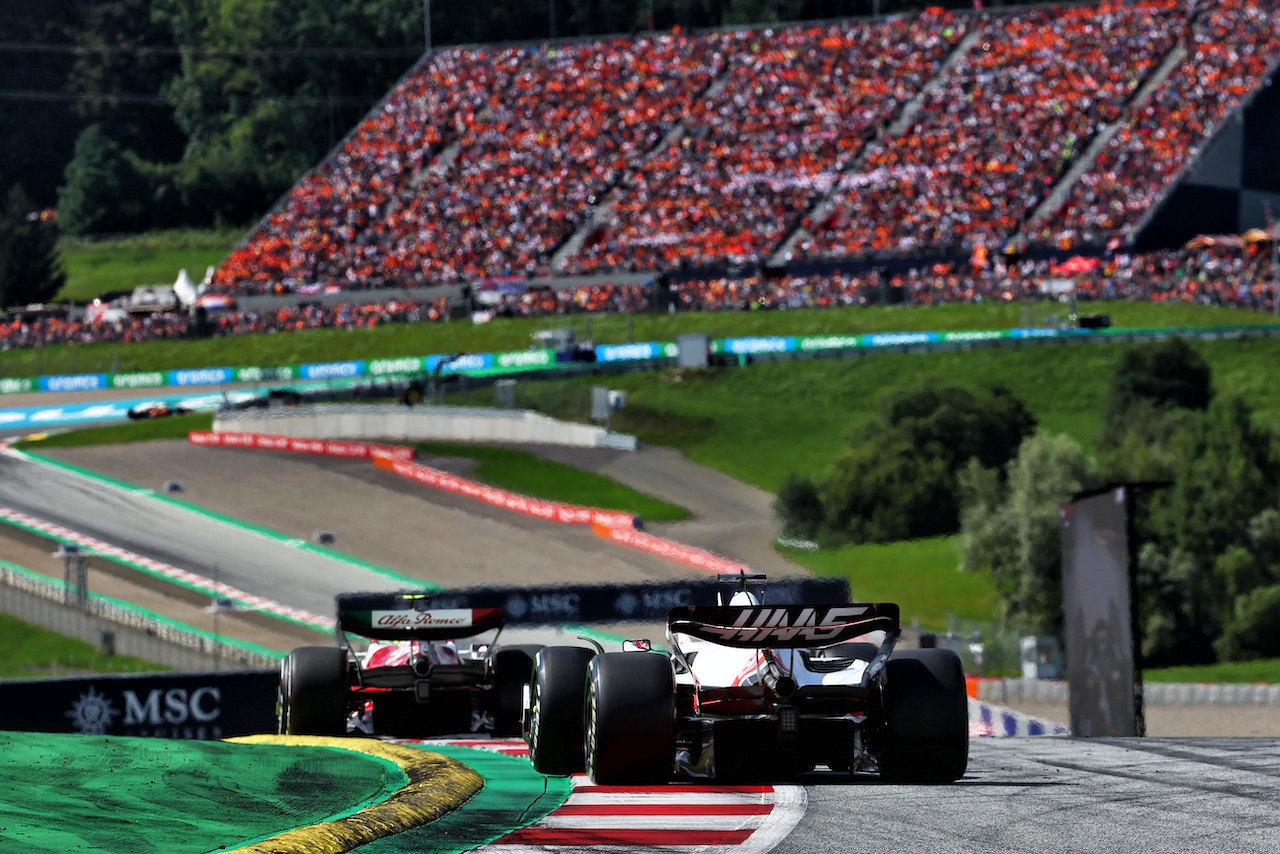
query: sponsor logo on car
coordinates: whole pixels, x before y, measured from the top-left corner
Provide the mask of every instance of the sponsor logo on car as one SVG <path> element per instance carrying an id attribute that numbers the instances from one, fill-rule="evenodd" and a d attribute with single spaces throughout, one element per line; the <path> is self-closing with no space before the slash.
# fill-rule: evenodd
<path id="1" fill-rule="evenodd" d="M 440 628 L 438 627 L 469 626 L 473 623 L 473 612 L 469 609 L 442 609 L 440 610 L 414 611 L 401 610 L 393 611 L 374 611 L 371 615 L 371 625 L 380 628 L 399 628 L 408 629 L 422 627 Z"/>
<path id="2" fill-rule="evenodd" d="M 764 645 L 771 641 L 789 643 L 797 639 L 818 643 L 839 638 L 848 624 L 864 616 L 867 609 L 859 607 L 799 608 L 760 608 L 742 608 L 733 624 L 728 626 L 706 625 L 701 627 L 702 633 L 722 638 L 726 641 Z"/>

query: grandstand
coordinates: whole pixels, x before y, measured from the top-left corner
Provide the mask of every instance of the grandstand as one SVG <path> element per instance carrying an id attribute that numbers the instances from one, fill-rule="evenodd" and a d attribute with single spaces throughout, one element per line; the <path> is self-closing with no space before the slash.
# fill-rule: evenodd
<path id="1" fill-rule="evenodd" d="M 448 49 L 424 58 L 330 155 L 298 183 L 216 271 L 214 288 L 236 294 L 286 293 L 321 282 L 352 288 L 473 283 L 491 277 L 538 277 L 644 271 L 715 272 L 731 267 L 889 257 L 927 258 L 1001 247 L 1015 239 L 1029 247 L 1125 247 L 1228 115 L 1268 81 L 1280 52 L 1280 11 L 1275 0 L 1141 0 L 968 14 L 932 9 L 918 15 L 706 33 L 663 33 L 571 43 Z"/>
<path id="2" fill-rule="evenodd" d="M 1280 161 L 1272 154 L 1280 123 L 1280 87 L 1269 87 L 1280 56 L 1280 0 L 1131 0 L 962 14 L 932 9 L 918 15 L 700 33 L 668 32 L 588 41 L 448 49 L 422 58 L 325 159 L 299 181 L 216 270 L 208 289 L 237 298 L 239 309 L 194 319 L 181 312 L 35 319 L 15 315 L 0 323 L 0 348 L 426 322 L 457 316 L 478 296 L 497 315 L 556 315 L 585 312 L 823 307 L 873 303 L 1037 299 L 1068 286 L 1078 297 L 1189 301 L 1276 310 L 1280 281 Z M 1181 247 L 1208 224 L 1216 234 Z"/>

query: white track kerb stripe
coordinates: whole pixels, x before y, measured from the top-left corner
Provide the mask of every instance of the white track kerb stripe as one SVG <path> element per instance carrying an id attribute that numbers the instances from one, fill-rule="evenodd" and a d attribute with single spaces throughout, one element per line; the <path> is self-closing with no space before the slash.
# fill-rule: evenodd
<path id="1" fill-rule="evenodd" d="M 332 631 L 336 624 L 334 619 L 284 605 L 211 580 L 202 576 L 137 554 L 77 532 L 5 507 L 0 507 L 0 519 L 60 540 L 78 545 L 95 554 L 115 559 L 123 563 L 140 567 L 188 587 L 203 590 L 218 597 L 231 599 L 245 607 L 272 614 L 326 631 Z"/>
<path id="2" fill-rule="evenodd" d="M 562 806 L 537 822 L 513 832 L 475 851 L 485 854 L 530 854 L 534 852 L 649 852 L 663 850 L 719 854 L 766 854 L 786 837 L 803 816 L 807 801 L 803 785 L 760 785 L 748 786 L 681 784 L 634 787 L 596 787 L 582 775 L 573 776 L 573 792 Z M 527 757 L 528 749 L 520 740 L 439 739 L 443 742 Z"/>

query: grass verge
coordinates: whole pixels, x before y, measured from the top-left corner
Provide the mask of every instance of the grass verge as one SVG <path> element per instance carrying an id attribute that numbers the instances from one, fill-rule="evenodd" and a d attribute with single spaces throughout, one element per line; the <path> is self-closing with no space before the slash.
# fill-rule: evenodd
<path id="1" fill-rule="evenodd" d="M 45 448 L 120 444 L 165 439 L 186 439 L 191 430 L 212 430 L 213 413 L 193 413 L 139 421 L 88 427 L 50 434 L 38 439 L 26 439 L 13 443 L 14 448 L 37 450 Z"/>
<path id="2" fill-rule="evenodd" d="M 891 602 L 899 605 L 903 625 L 917 622 L 926 629 L 946 630 L 949 615 L 970 621 L 987 622 L 997 620 L 1000 601 L 990 576 L 985 573 L 965 573 L 959 569 L 958 536 L 915 540 L 879 545 L 864 545 L 810 552 L 788 547 L 779 547 L 783 554 L 820 576 L 844 578 L 848 581 L 854 600 L 866 602 Z"/>
<path id="3" fill-rule="evenodd" d="M 446 443 L 423 443 L 416 446 L 420 455 L 456 457 L 473 460 L 479 463 L 470 476 L 490 485 L 535 498 L 629 513 L 647 522 L 675 522 L 692 518 L 692 514 L 686 509 L 633 489 L 604 476 L 565 464 L 540 458 L 534 453 L 514 448 Z"/>
<path id="4" fill-rule="evenodd" d="M 1280 683 L 1280 659 L 1268 659 L 1256 661 L 1190 666 L 1144 669 L 1143 678 L 1145 682 L 1172 683 L 1262 683 L 1273 684 Z"/>
<path id="5" fill-rule="evenodd" d="M 410 324 L 388 324 L 370 329 L 321 329 L 273 334 L 204 339 L 70 345 L 6 351 L 0 355 L 0 377 L 83 372 L 141 371 L 230 366 L 268 366 L 337 360 L 378 358 L 458 352 L 491 352 L 528 349 L 533 332 L 548 327 L 573 326 L 581 336 L 604 344 L 631 341 L 674 341 L 681 334 L 703 333 L 711 337 L 853 334 L 893 331 L 1007 329 L 1039 322 L 1022 311 L 1039 312 L 1039 306 L 949 305 L 907 308 L 863 307 L 757 312 L 703 312 L 602 317 L 586 315 L 546 318 L 499 318 L 481 325 L 464 321 Z M 1244 310 L 1191 305 L 1162 305 L 1118 302 L 1090 306 L 1088 310 L 1109 313 L 1117 326 L 1241 325 L 1275 323 L 1275 316 Z"/>
<path id="6" fill-rule="evenodd" d="M 168 668 L 128 656 L 101 654 L 95 647 L 81 640 L 61 635 L 5 614 L 0 614 L 0 679 L 72 676 L 83 673 L 165 672 Z"/>
<path id="7" fill-rule="evenodd" d="M 57 297 L 60 302 L 71 300 L 83 304 L 107 292 L 129 290 L 139 286 L 170 285 L 176 280 L 179 270 L 185 268 L 194 285 L 200 283 L 208 266 L 216 266 L 226 257 L 244 234 L 245 229 L 222 231 L 182 231 L 160 232 L 111 238 L 87 239 L 63 238 L 59 244 L 59 256 L 67 273 L 67 283 Z"/>

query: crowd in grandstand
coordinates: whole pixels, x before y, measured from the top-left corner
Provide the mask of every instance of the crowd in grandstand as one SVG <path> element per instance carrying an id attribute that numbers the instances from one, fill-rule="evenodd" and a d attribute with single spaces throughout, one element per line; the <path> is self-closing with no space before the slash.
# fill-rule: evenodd
<path id="1" fill-rule="evenodd" d="M 924 255 L 941 247 L 994 245 L 1020 234 L 1033 242 L 1120 243 L 1167 189 L 1223 116 L 1257 87 L 1280 52 L 1280 13 L 1276 0 L 1114 0 L 1090 5 L 957 14 L 934 9 L 912 16 L 713 33 L 658 33 L 585 42 L 440 50 L 417 66 L 320 166 L 302 180 L 217 271 L 214 288 L 231 293 L 285 293 L 319 281 L 352 287 L 463 283 L 487 276 L 677 269 L 764 261 L 794 236 L 790 259 L 848 257 L 879 250 Z M 1096 136 L 1115 133 L 1057 211 L 1030 217 Z"/>
<path id="2" fill-rule="evenodd" d="M 988 20 L 975 43 L 922 106 L 912 126 L 904 134 L 876 142 L 859 168 L 841 178 L 841 202 L 797 249 L 802 256 L 842 256 L 881 251 L 912 252 L 927 247 L 997 244 L 1011 238 L 1101 126 L 1118 118 L 1130 96 L 1176 42 L 1186 24 L 1184 3 L 1174 0 L 1068 8 L 1033 9 Z"/>
<path id="3" fill-rule="evenodd" d="M 1099 244 L 1128 238 L 1133 227 L 1171 185 L 1215 126 L 1257 86 L 1280 52 L 1280 15 L 1267 5 L 1243 0 L 1219 0 L 1197 4 L 1195 21 L 1181 58 L 1164 82 L 1130 114 L 1091 166 L 1072 187 L 1070 197 L 1050 218 L 1032 224 L 1043 240 L 1062 237 Z"/>
<path id="4" fill-rule="evenodd" d="M 880 271 L 799 276 L 751 275 L 654 282 L 644 286 L 600 284 L 560 289 L 541 287 L 501 294 L 481 305 L 463 303 L 457 298 L 440 298 L 433 301 L 394 300 L 379 304 L 340 303 L 332 306 L 306 303 L 263 311 L 235 310 L 212 313 L 204 324 L 184 312 L 172 311 L 102 320 L 55 318 L 0 321 L 0 350 L 74 343 L 135 342 L 165 338 L 262 334 L 321 328 L 372 328 L 382 324 L 434 322 L 471 315 L 474 320 L 508 317 L 553 316 L 588 313 L 635 313 L 649 310 L 686 311 L 766 310 L 863 306 L 890 301 L 910 306 L 955 302 L 1046 300 L 1072 294 L 1076 300 L 1134 300 L 1187 302 L 1273 311 L 1280 271 L 1265 243 L 1130 255 L 1118 254 L 1071 269 L 1051 260 L 996 258 L 982 265 L 936 263 L 889 274 Z"/>
<path id="5" fill-rule="evenodd" d="M 959 15 L 933 8 L 920 15 L 710 33 L 655 33 L 582 42 L 438 50 L 415 67 L 326 160 L 305 176 L 217 270 L 208 289 L 214 294 L 305 294 L 322 285 L 360 290 L 385 285 L 478 284 L 479 280 L 638 270 L 669 271 L 676 283 L 669 293 L 614 285 L 508 292 L 483 300 L 484 317 L 638 311 L 670 303 L 671 310 L 776 309 L 867 304 L 892 294 L 906 302 L 1038 299 L 1069 277 L 1078 297 L 1188 300 L 1260 308 L 1273 307 L 1272 271 L 1255 245 L 1130 256 L 1122 247 L 1227 114 L 1258 88 L 1280 53 L 1280 0 L 1110 0 L 1095 4 Z M 302 304 L 266 311 L 216 311 L 200 322 L 176 311 L 94 320 L 54 318 L 0 322 L 0 349 L 49 345 L 435 321 L 459 315 L 451 301 L 399 300 L 375 306 Z M 875 252 L 922 259 L 905 272 L 786 277 L 697 275 L 698 268 L 759 267 L 784 248 L 787 262 L 855 258 Z M 1116 251 L 1095 267 L 1066 274 L 1053 262 L 1005 259 L 998 251 L 1028 245 L 1107 245 Z M 1055 210 L 1043 203 L 1075 163 L 1084 168 Z M 933 262 L 957 249 L 974 252 L 971 265 Z M 1095 138 L 1100 152 L 1090 164 L 1079 159 Z"/>
<path id="6" fill-rule="evenodd" d="M 607 269 L 660 269 L 720 262 L 748 263 L 760 260 L 787 235 L 807 209 L 830 190 L 840 174 L 899 108 L 917 95 L 964 32 L 964 22 L 943 11 L 917 17 L 754 32 L 747 30 L 718 35 L 720 51 L 729 57 L 723 85 L 699 101 L 686 116 L 679 135 L 629 176 L 605 218 L 562 269 L 575 273 Z"/>

